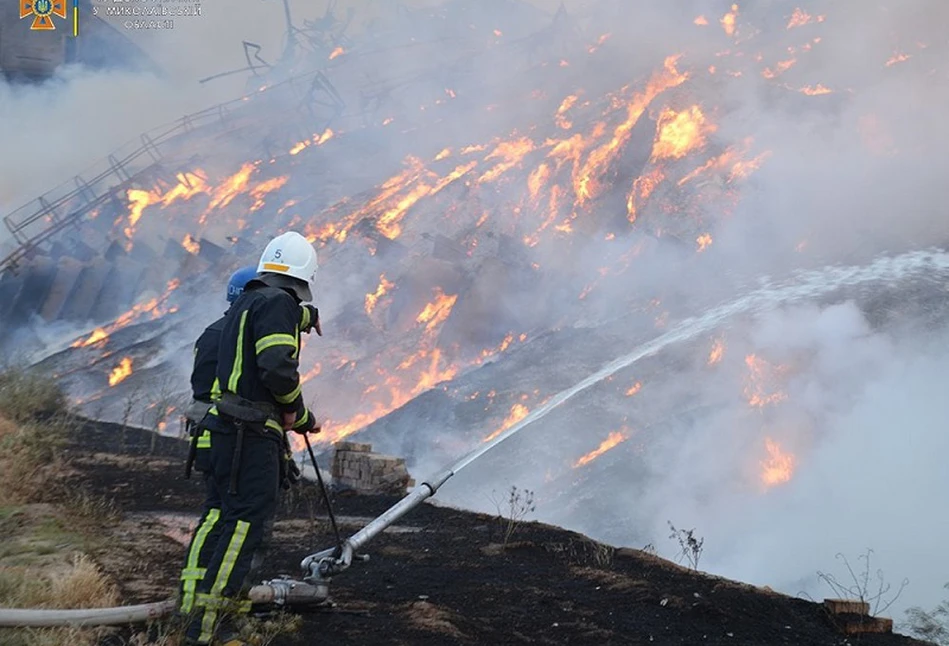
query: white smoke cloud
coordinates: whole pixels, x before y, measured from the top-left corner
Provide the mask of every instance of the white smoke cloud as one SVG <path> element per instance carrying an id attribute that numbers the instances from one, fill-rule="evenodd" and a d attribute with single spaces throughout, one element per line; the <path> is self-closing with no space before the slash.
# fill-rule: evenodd
<path id="1" fill-rule="evenodd" d="M 650 492 L 663 502 L 665 515 L 695 526 L 706 538 L 706 568 L 793 594 L 803 590 L 814 596 L 834 596 L 833 591 L 817 581 L 816 571 L 828 572 L 852 586 L 843 564 L 833 558 L 839 552 L 847 556 L 859 573 L 865 565 L 855 561 L 868 548 L 875 550 L 870 573 L 872 580 L 880 567 L 895 592 L 904 576 L 911 582 L 891 612 L 897 616 L 909 605 L 930 605 L 941 596 L 946 574 L 932 567 L 932 559 L 949 537 L 949 523 L 937 512 L 949 479 L 942 463 L 949 441 L 942 429 L 949 410 L 944 394 L 947 330 L 925 339 L 907 334 L 897 341 L 891 334 L 873 333 L 853 306 L 843 305 L 820 311 L 795 311 L 764 323 L 755 341 L 765 351 L 809 354 L 809 369 L 791 379 L 787 408 L 811 414 L 812 429 L 790 429 L 789 446 L 798 445 L 793 479 L 761 496 L 714 496 L 716 504 L 706 507 L 662 495 L 663 483 Z M 669 473 L 674 482 L 692 478 L 687 469 Z M 710 462 L 724 457 L 710 446 Z M 811 437 L 792 437 L 803 430 Z"/>
<path id="2" fill-rule="evenodd" d="M 669 375 L 643 375 L 643 395 L 679 413 L 692 407 L 703 410 L 697 420 L 668 423 L 660 433 L 637 435 L 616 452 L 641 441 L 642 476 L 588 467 L 602 482 L 597 510 L 546 489 L 548 470 L 569 469 L 578 436 L 593 446 L 608 433 L 611 410 L 575 409 L 570 423 L 546 421 L 524 430 L 524 446 L 537 449 L 512 472 L 497 469 L 492 453 L 470 467 L 464 493 L 447 485 L 439 498 L 491 511 L 490 491 L 504 491 L 506 478 L 575 504 L 561 509 L 538 508 L 539 517 L 618 542 L 653 543 L 670 556 L 667 519 L 706 537 L 703 569 L 796 593 L 803 588 L 818 596 L 814 572 L 835 568 L 834 553 L 845 552 L 851 559 L 870 546 L 891 580 L 912 579 L 902 604 L 933 602 L 941 593 L 942 575 L 929 565 L 945 541 L 946 525 L 932 512 L 948 478 L 938 464 L 947 442 L 938 425 L 947 412 L 938 388 L 946 379 L 943 337 L 914 324 L 881 328 L 850 302 L 824 307 L 814 305 L 778 310 L 752 322 L 728 322 L 726 361 L 713 371 L 700 355 L 684 367 L 679 346 L 650 364 L 670 363 Z M 718 21 L 731 2 L 666 3 L 647 9 L 620 1 L 567 6 L 588 11 L 592 39 L 609 25 L 615 62 L 594 83 L 630 82 L 685 42 L 700 54 L 687 54 L 680 67 L 730 64 L 713 53 L 745 47 L 747 62 L 760 52 L 770 66 L 789 56 L 780 38 L 823 39 L 780 80 L 792 87 L 785 93 L 760 77 L 760 65 L 745 68 L 742 82 L 698 81 L 691 99 L 714 112 L 718 129 L 710 141 L 724 148 L 752 136 L 758 149 L 773 153 L 744 186 L 735 211 L 723 215 L 725 199 L 712 200 L 704 214 L 715 242 L 698 257 L 691 240 L 650 239 L 622 278 L 608 279 L 583 303 L 575 297 L 617 253 L 597 240 L 581 250 L 554 245 L 537 259 L 545 273 L 563 278 L 538 285 L 534 294 L 498 284 L 496 297 L 524 320 L 591 325 L 628 316 L 628 305 L 660 299 L 653 316 L 629 317 L 628 341 L 656 336 L 654 318 L 665 309 L 672 317 L 694 315 L 763 274 L 782 276 L 794 268 L 867 260 L 879 254 L 943 243 L 945 232 L 941 162 L 949 140 L 943 121 L 948 91 L 923 68 L 884 64 L 898 47 L 926 57 L 916 39 L 932 41 L 949 10 L 943 1 L 917 3 L 926 11 L 880 13 L 857 2 L 819 3 L 830 16 L 820 29 L 784 32 L 793 3 L 761 3 L 739 13 L 739 29 L 752 30 L 757 19 L 772 24 L 766 35 L 745 45 L 725 37 Z M 145 47 L 170 70 L 170 78 L 68 71 L 58 83 L 0 93 L 0 135 L 24 156 L 23 173 L 0 180 L 0 195 L 26 187 L 40 166 L 68 174 L 87 158 L 98 158 L 164 116 L 172 118 L 206 100 L 216 82 L 192 93 L 198 78 L 244 64 L 241 38 L 281 51 L 282 16 L 274 3 L 246 2 L 244 29 L 192 27 L 165 41 L 156 38 Z M 388 261 L 360 258 L 359 272 L 327 267 L 326 317 L 361 299 Z M 748 353 L 788 369 L 773 379 L 787 398 L 758 410 L 747 405 Z M 89 118 L 78 142 L 28 123 L 31 109 L 50 104 L 68 106 Z M 520 100 L 502 96 L 505 108 L 481 116 L 503 137 L 521 120 L 552 118 Z M 764 490 L 760 462 L 769 460 L 765 437 L 796 458 L 790 481 Z M 450 436 L 416 456 L 417 477 L 435 471 L 447 448 L 461 451 L 462 441 Z M 643 215 L 637 230 L 665 228 L 692 233 L 688 218 L 676 210 Z M 423 446 L 429 434 L 446 433 L 446 428 L 428 428 L 425 411 L 399 431 Z M 58 156 L 28 157 L 32 137 L 63 143 Z M 820 82 L 834 89 L 830 98 L 797 96 L 792 89 Z M 336 381 L 327 397 L 359 396 L 365 384 Z M 123 118 L 97 110 L 104 96 L 123 97 Z M 585 377 L 568 357 L 552 369 L 558 379 Z M 507 385 L 519 394 L 541 386 L 522 381 Z M 442 143 L 419 134 L 417 146 L 438 149 Z M 629 427 L 641 423 L 631 398 Z M 701 28 L 690 21 L 701 12 L 711 24 Z M 551 87 L 550 95 L 573 93 L 576 87 Z M 342 159 L 340 168 L 367 164 L 361 159 Z M 617 538 L 617 520 L 635 529 Z M 484 122 L 459 125 L 459 137 Z M 632 178 L 615 178 L 625 194 Z M 914 37 L 897 43 L 893 32 Z"/>
<path id="3" fill-rule="evenodd" d="M 109 24 L 152 59 L 158 71 L 101 70 L 73 64 L 61 67 L 51 79 L 33 84 L 0 82 L 0 144 L 5 160 L 4 171 L 0 176 L 0 212 L 4 215 L 77 175 L 102 162 L 110 154 L 131 141 L 134 150 L 140 134 L 207 107 L 237 98 L 246 92 L 247 72 L 200 83 L 200 79 L 247 66 L 242 40 L 260 45 L 263 59 L 274 64 L 282 53 L 285 36 L 285 21 L 282 5 L 258 0 L 237 0 L 224 4 L 204 2 L 201 16 L 177 18 L 174 30 L 156 32 L 123 30 L 121 18 L 108 18 Z M 324 8 L 308 6 L 295 19 L 310 19 Z M 9 235 L 4 227 L 0 232 L 0 244 Z M 97 6 L 101 14 L 106 8 Z"/>
<path id="4" fill-rule="evenodd" d="M 945 330 L 924 326 L 918 307 L 881 323 L 851 302 L 780 309 L 751 323 L 731 322 L 720 333 L 729 341 L 722 367 L 673 368 L 675 378 L 645 371 L 643 397 L 668 399 L 676 410 L 705 407 L 698 421 L 664 424 L 660 435 L 646 436 L 638 459 L 630 447 L 640 441 L 636 435 L 614 451 L 627 455 L 630 469 L 587 467 L 601 487 L 580 505 L 560 477 L 551 482 L 544 472 L 561 470 L 550 457 L 552 444 L 569 453 L 578 434 L 589 434 L 591 449 L 614 428 L 598 422 L 604 406 L 597 399 L 571 404 L 588 412 L 568 424 L 560 412 L 534 424 L 499 452 L 516 451 L 525 458 L 543 455 L 550 462 L 517 472 L 501 455 L 487 456 L 446 488 L 444 499 L 494 513 L 489 492 L 511 484 L 536 490 L 557 509 L 539 504 L 538 517 L 634 547 L 653 542 L 667 557 L 676 555 L 667 520 L 706 537 L 702 569 L 793 593 L 833 596 L 817 579 L 817 570 L 848 576 L 834 555 L 842 551 L 854 565 L 865 548 L 875 549 L 871 580 L 880 566 L 896 590 L 904 576 L 912 582 L 888 614 L 899 619 L 907 605 L 932 605 L 944 595 L 945 574 L 931 568 L 949 529 L 934 513 L 948 479 L 939 463 L 947 442 L 940 428 L 946 412 L 939 385 L 946 382 Z M 949 143 L 943 115 L 947 101 L 945 84 L 932 82 L 929 68 L 885 64 L 897 50 L 927 56 L 915 42 L 938 43 L 924 13 L 874 12 L 850 2 L 811 8 L 828 10 L 827 28 L 810 31 L 823 39 L 809 63 L 806 54 L 782 81 L 794 87 L 821 83 L 834 89 L 835 99 L 815 104 L 784 98 L 776 101 L 761 79 L 730 85 L 729 95 L 693 95 L 704 106 L 729 105 L 712 140 L 733 143 L 748 135 L 772 154 L 749 181 L 731 218 L 715 212 L 714 244 L 697 260 L 673 262 L 674 254 L 644 255 L 636 276 L 590 297 L 600 318 L 616 312 L 619 300 L 661 294 L 671 309 L 698 315 L 712 292 L 714 301 L 763 275 L 782 276 L 794 269 L 867 261 L 881 254 L 942 245 L 947 235 L 939 159 Z M 747 405 L 748 353 L 788 369 L 774 378 L 786 398 L 757 410 Z M 794 459 L 790 482 L 765 487 L 760 480 L 769 456 L 765 438 Z M 593 275 L 604 254 L 594 249 L 577 270 Z M 772 64 L 788 53 L 761 45 Z M 672 366 L 680 363 L 681 348 L 662 354 Z M 630 426 L 654 422 L 631 409 Z M 630 326 L 630 338 L 653 337 L 646 329 Z M 715 29 L 716 14 L 706 5 L 705 14 Z M 927 7 L 940 15 L 947 7 L 932 3 Z M 778 2 L 770 5 L 780 31 Z"/>

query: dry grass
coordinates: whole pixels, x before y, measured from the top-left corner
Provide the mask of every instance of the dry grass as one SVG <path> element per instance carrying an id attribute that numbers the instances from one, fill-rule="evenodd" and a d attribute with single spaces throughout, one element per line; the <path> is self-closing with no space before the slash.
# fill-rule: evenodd
<path id="1" fill-rule="evenodd" d="M 87 527 L 111 518 L 115 511 L 110 505 L 62 482 L 64 467 L 60 452 L 75 424 L 65 397 L 53 381 L 39 374 L 15 369 L 0 370 L 0 516 L 3 520 L 3 544 L 0 548 L 0 607 L 60 609 L 110 607 L 119 604 L 118 590 L 92 559 L 80 551 L 94 533 L 76 534 L 80 521 L 88 520 Z M 0 631 L 0 642 L 6 646 L 92 646 L 115 629 L 71 628 L 39 629 L 24 628 Z"/>
<path id="2" fill-rule="evenodd" d="M 32 608 L 96 608 L 116 606 L 119 600 L 116 586 L 106 578 L 97 564 L 84 554 L 76 552 L 66 566 L 59 568 L 44 568 L 43 573 L 32 567 L 0 567 L 0 603 L 7 607 Z"/>
<path id="3" fill-rule="evenodd" d="M 60 451 L 73 425 L 73 417 L 67 406 L 65 397 L 54 382 L 35 373 L 8 369 L 0 373 L 0 505 L 18 504 L 44 501 L 61 468 Z"/>
<path id="4" fill-rule="evenodd" d="M 42 430 L 30 423 L 15 423 L 0 416 L 0 505 L 21 504 L 29 502 L 39 502 L 44 500 L 61 467 L 61 462 L 58 453 L 61 439 L 53 435 L 45 436 Z"/>
<path id="5" fill-rule="evenodd" d="M 66 567 L 40 569 L 32 567 L 0 567 L 0 605 L 7 607 L 64 609 L 110 607 L 119 603 L 117 588 L 88 556 L 79 553 L 74 555 Z M 80 646 L 93 646 L 113 629 L 71 628 L 23 629 L 6 630 L 0 634 L 0 643 L 11 646 L 61 646 L 66 644 Z"/>
<path id="6" fill-rule="evenodd" d="M 261 646 L 269 646 L 280 636 L 296 633 L 301 629 L 303 620 L 301 616 L 284 612 L 279 612 L 264 620 L 252 618 L 247 619 L 246 623 L 241 632 L 246 637 L 252 636 L 258 640 Z"/>
<path id="7" fill-rule="evenodd" d="M 47 376 L 35 372 L 14 368 L 7 368 L 0 371 L 0 413 L 16 422 L 46 421 L 66 413 L 68 408 L 66 398 L 55 382 Z"/>

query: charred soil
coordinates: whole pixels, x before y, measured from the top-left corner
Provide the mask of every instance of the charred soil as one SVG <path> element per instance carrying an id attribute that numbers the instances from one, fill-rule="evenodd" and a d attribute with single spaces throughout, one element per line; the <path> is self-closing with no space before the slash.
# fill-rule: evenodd
<path id="1" fill-rule="evenodd" d="M 538 523 L 521 523 L 506 545 L 498 518 L 425 504 L 369 544 L 370 561 L 357 563 L 330 584 L 333 607 L 304 614 L 301 628 L 296 634 L 279 636 L 271 644 L 440 644 L 463 643 L 524 644 L 625 644 L 834 645 L 838 644 L 905 645 L 924 643 L 897 635 L 843 636 L 821 605 L 735 582 L 697 573 L 641 551 L 604 546 L 576 533 Z M 203 501 L 200 477 L 182 478 L 186 444 L 136 429 L 89 422 L 68 448 L 71 477 L 93 495 L 113 500 L 122 520 L 102 529 L 109 538 L 95 556 L 119 585 L 126 604 L 164 599 L 174 591 L 189 532 Z M 301 557 L 334 544 L 334 537 L 315 484 L 306 482 L 287 492 L 279 510 L 273 545 L 264 568 L 266 576 L 288 575 L 297 579 Z M 344 537 L 349 535 L 398 500 L 394 498 L 333 494 L 333 503 Z"/>

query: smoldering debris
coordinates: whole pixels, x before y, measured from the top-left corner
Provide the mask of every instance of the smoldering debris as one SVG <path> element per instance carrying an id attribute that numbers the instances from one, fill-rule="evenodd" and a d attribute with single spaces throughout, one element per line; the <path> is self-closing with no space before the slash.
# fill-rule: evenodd
<path id="1" fill-rule="evenodd" d="M 894 383 L 899 370 L 912 372 L 946 323 L 941 300 L 944 261 L 898 255 L 945 243 L 936 160 L 948 136 L 942 119 L 945 44 L 920 17 L 884 2 L 869 10 L 858 3 L 684 4 L 647 8 L 606 1 L 544 15 L 515 2 L 455 2 L 381 21 L 364 33 L 301 45 L 300 58 L 248 79 L 251 92 L 198 128 L 175 130 L 153 160 L 109 185 L 104 202 L 77 219 L 77 234 L 52 238 L 22 257 L 20 273 L 0 282 L 14 315 L 73 320 L 79 347 L 52 354 L 43 366 L 82 367 L 69 386 L 98 401 L 120 402 L 144 377 L 187 376 L 187 364 L 171 360 L 219 308 L 209 306 L 230 270 L 250 262 L 268 237 L 288 228 L 304 231 L 319 248 L 323 339 L 306 339 L 302 366 L 306 394 L 324 421 L 321 445 L 358 433 L 385 451 L 408 456 L 416 477 L 517 424 L 553 395 L 621 355 L 723 302 L 735 302 L 798 271 L 845 264 L 823 271 L 835 288 L 771 301 L 772 320 L 746 308 L 644 358 L 574 398 L 481 459 L 444 489 L 446 500 L 484 509 L 490 488 L 526 485 L 538 492 L 541 517 L 621 544 L 663 543 L 668 519 L 706 532 L 708 566 L 780 587 L 814 568 L 799 552 L 787 570 L 737 558 L 755 536 L 767 535 L 775 551 L 795 541 L 816 493 L 811 464 L 832 484 L 834 467 L 851 477 L 839 438 L 854 432 L 846 419 L 859 417 L 876 438 L 893 431 L 867 419 L 867 392 Z M 819 507 L 831 534 L 850 547 L 843 528 L 852 520 Z M 67 257 L 83 266 L 78 289 L 58 274 Z M 910 545 L 866 522 L 867 531 L 893 551 Z M 932 449 L 927 416 L 920 414 L 914 442 Z M 765 527 L 778 514 L 795 519 L 779 537 Z M 873 260 L 891 273 L 859 277 Z M 860 459 L 885 466 L 885 450 Z M 839 504 L 852 505 L 862 493 L 848 490 Z M 124 339 L 122 331 L 137 325 L 143 336 Z"/>

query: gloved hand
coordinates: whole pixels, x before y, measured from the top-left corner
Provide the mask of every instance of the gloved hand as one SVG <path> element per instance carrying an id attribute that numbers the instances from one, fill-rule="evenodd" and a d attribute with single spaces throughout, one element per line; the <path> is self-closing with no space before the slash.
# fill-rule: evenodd
<path id="1" fill-rule="evenodd" d="M 309 433 L 315 434 L 321 432 L 321 427 L 316 422 L 314 415 L 308 410 L 306 410 L 302 418 L 292 426 L 291 430 L 302 435 Z"/>
<path id="2" fill-rule="evenodd" d="M 304 324 L 301 328 L 301 331 L 305 333 L 315 330 L 318 335 L 322 337 L 322 333 L 318 308 L 312 305 L 308 304 L 302 306 L 306 311 L 303 315 L 303 320 Z"/>
<path id="3" fill-rule="evenodd" d="M 287 461 L 287 472 L 285 482 L 287 483 L 286 488 L 299 482 L 302 478 L 302 474 L 296 462 L 291 457 Z"/>

